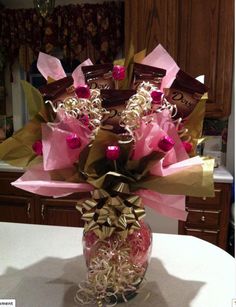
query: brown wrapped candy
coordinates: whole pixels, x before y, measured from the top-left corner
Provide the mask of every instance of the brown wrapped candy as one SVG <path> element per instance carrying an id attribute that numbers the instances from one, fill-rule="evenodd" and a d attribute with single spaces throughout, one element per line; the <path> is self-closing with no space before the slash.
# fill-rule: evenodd
<path id="1" fill-rule="evenodd" d="M 82 69 L 83 73 L 85 77 L 85 80 L 90 89 L 113 89 L 115 88 L 115 84 L 113 79 L 112 76 L 113 64 L 99 64 L 95 65 L 83 66 Z"/>
<path id="2" fill-rule="evenodd" d="M 133 89 L 137 89 L 137 88 L 143 81 L 148 82 L 149 82 L 155 86 L 159 89 L 160 89 L 162 80 L 166 73 L 166 70 L 164 69 L 159 68 L 137 63 L 134 63 L 133 74 L 132 83 L 132 87 Z"/>
<path id="3" fill-rule="evenodd" d="M 177 113 L 176 117 L 185 118 L 191 114 L 205 92 L 206 93 L 209 89 L 203 84 L 186 73 L 181 70 L 179 70 L 174 81 L 169 89 L 164 89 L 165 96 L 168 101 L 172 104 L 177 106 Z"/>
<path id="4" fill-rule="evenodd" d="M 58 98 L 63 94 L 66 93 L 67 89 L 69 89 L 73 84 L 73 80 L 72 76 L 69 76 L 53 82 L 39 88 L 39 90 L 42 95 L 44 100 L 52 100 L 52 101 Z"/>
<path id="5" fill-rule="evenodd" d="M 136 93 L 136 91 L 131 89 L 129 90 L 101 90 L 102 106 L 103 107 L 107 109 L 110 113 L 104 117 L 102 121 L 103 123 L 103 128 L 104 128 L 116 133 L 122 133 L 126 132 L 124 128 L 120 126 L 120 122 L 121 112 L 125 109 L 126 101 L 128 101 L 130 97 Z"/>

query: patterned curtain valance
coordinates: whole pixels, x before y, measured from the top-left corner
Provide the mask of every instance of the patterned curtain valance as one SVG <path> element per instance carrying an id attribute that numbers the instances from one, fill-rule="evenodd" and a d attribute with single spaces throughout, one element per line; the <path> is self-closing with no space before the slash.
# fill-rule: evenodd
<path id="1" fill-rule="evenodd" d="M 124 42 L 124 3 L 119 1 L 113 2 L 105 2 L 101 4 L 80 4 L 63 6 L 59 6 L 55 8 L 51 16 L 44 19 L 36 13 L 35 9 L 4 9 L 0 11 L 0 45 L 7 53 L 7 59 L 11 66 L 17 56 L 24 70 L 29 72 L 30 64 L 37 58 L 39 50 L 49 54 L 53 53 L 55 49 L 63 51 L 63 58 L 69 61 L 78 60 L 81 62 L 89 57 L 95 63 L 103 63 L 113 61 L 118 54 L 122 51 Z"/>

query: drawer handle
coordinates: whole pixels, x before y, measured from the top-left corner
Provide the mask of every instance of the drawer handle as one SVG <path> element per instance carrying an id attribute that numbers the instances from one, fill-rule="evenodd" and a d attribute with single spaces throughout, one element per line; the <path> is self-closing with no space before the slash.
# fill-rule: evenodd
<path id="1" fill-rule="evenodd" d="M 30 202 L 28 202 L 27 207 L 27 215 L 30 220 L 31 217 L 30 213 L 31 209 L 31 205 Z"/>
<path id="2" fill-rule="evenodd" d="M 41 216 L 43 221 L 45 217 L 44 215 L 44 211 L 45 207 L 43 204 L 41 207 Z"/>
<path id="3" fill-rule="evenodd" d="M 206 197 L 202 197 L 203 200 L 205 201 L 207 198 Z"/>
<path id="4" fill-rule="evenodd" d="M 204 215 L 201 217 L 201 221 L 204 222 L 205 222 L 206 219 Z"/>

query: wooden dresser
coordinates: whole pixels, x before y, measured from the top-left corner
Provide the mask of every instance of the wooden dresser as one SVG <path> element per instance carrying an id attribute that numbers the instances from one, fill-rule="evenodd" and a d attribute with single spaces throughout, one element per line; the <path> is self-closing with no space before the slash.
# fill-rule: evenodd
<path id="1" fill-rule="evenodd" d="M 179 221 L 179 234 L 191 235 L 203 239 L 220 247 L 226 250 L 227 244 L 228 230 L 230 217 L 231 199 L 231 183 L 215 183 L 215 197 L 211 198 L 201 197 L 203 198 L 195 197 L 188 197 L 186 203 L 186 209 L 188 212 L 187 222 L 183 222 Z"/>

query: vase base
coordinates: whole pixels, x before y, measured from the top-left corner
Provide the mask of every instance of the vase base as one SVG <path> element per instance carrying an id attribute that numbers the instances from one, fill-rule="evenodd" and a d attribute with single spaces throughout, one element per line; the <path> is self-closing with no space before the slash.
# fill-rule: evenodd
<path id="1" fill-rule="evenodd" d="M 118 303 L 116 304 L 124 303 L 134 298 L 139 293 L 132 291 L 134 292 L 131 292 L 125 295 L 125 300 L 124 297 L 121 295 L 117 295 L 117 297 L 110 297 L 109 302 L 109 304 L 113 304 Z"/>

